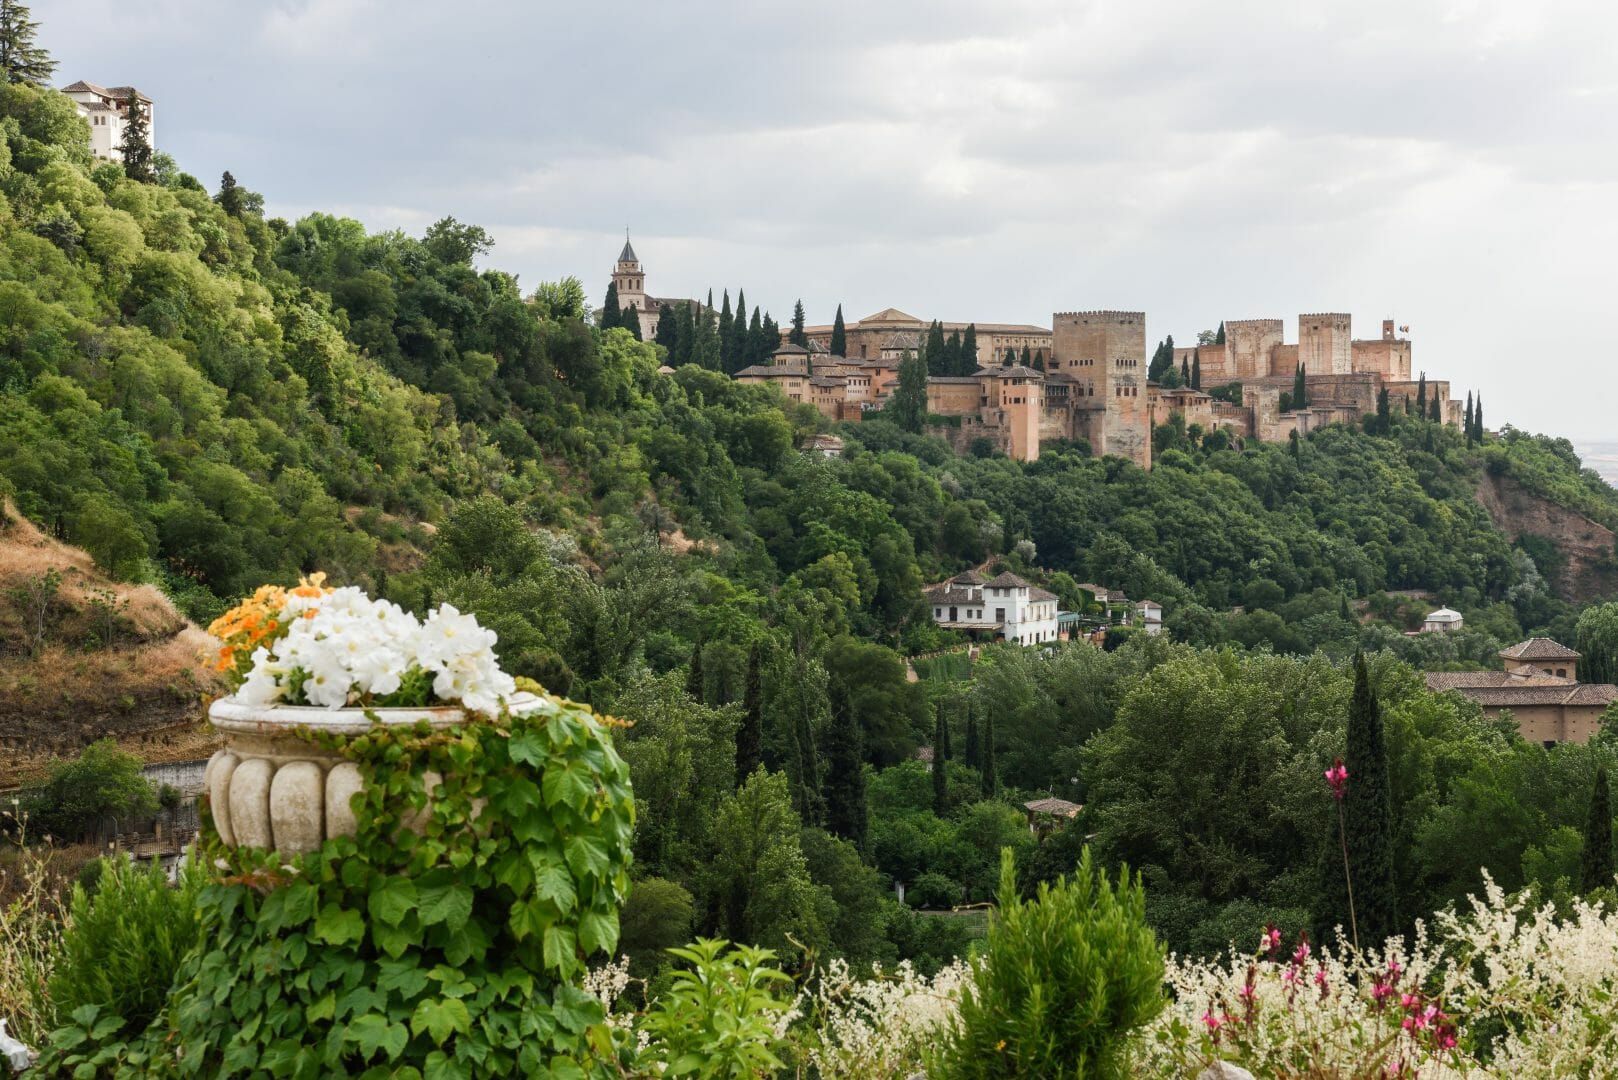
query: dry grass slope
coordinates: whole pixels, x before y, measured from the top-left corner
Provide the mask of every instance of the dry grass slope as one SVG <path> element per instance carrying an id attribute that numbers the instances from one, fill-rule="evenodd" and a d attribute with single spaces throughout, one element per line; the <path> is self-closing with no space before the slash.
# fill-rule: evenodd
<path id="1" fill-rule="evenodd" d="M 206 633 L 183 618 L 161 592 L 150 585 L 127 585 L 107 579 L 84 551 L 49 538 L 8 504 L 0 504 L 0 789 L 26 783 L 42 776 L 52 756 L 71 756 L 94 739 L 108 735 L 149 762 L 187 760 L 206 755 L 215 741 L 202 723 L 204 698 L 223 689 L 201 658 L 210 648 Z M 53 570 L 62 576 L 54 595 L 44 609 L 29 601 L 39 582 Z"/>

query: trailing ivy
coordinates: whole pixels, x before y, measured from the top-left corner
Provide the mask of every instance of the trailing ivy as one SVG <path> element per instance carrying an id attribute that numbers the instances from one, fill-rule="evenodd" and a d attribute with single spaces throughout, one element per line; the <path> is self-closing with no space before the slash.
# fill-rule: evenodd
<path id="1" fill-rule="evenodd" d="M 550 701 L 538 712 L 446 729 L 380 727 L 356 737 L 310 736 L 358 764 L 367 786 L 354 798 L 358 835 L 329 841 L 315 852 L 285 861 L 265 851 L 225 847 L 207 819 L 205 855 L 223 875 L 198 898 L 203 942 L 180 969 L 167 1008 L 140 1045 L 120 1054 L 121 1075 L 457 1078 L 523 1076 L 586 1077 L 618 1075 L 618 1057 L 599 1002 L 579 988 L 588 954 L 613 952 L 619 936 L 618 911 L 628 892 L 633 803 L 627 768 L 611 745 L 605 719 L 570 701 Z M 61 1031 L 58 1045 L 87 1061 L 106 1052 L 75 1025 Z"/>

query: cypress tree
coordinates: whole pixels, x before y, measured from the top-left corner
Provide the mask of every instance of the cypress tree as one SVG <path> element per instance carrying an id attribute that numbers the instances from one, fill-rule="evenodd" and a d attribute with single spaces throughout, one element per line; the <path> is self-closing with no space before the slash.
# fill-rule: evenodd
<path id="1" fill-rule="evenodd" d="M 1427 400 L 1425 374 L 1423 370 L 1420 375 L 1416 400 L 1416 414 L 1418 417 L 1425 418 L 1427 414 Z"/>
<path id="2" fill-rule="evenodd" d="M 671 365 L 677 367 L 693 362 L 696 333 L 696 322 L 692 303 L 679 304 L 678 320 L 676 328 L 676 344 Z"/>
<path id="3" fill-rule="evenodd" d="M 1441 400 L 1435 392 L 1430 404 L 1430 418 L 1434 423 L 1442 423 L 1442 409 Z"/>
<path id="4" fill-rule="evenodd" d="M 1148 368 L 1147 376 L 1149 381 L 1160 383 L 1164 373 L 1173 366 L 1173 352 L 1172 335 L 1164 341 L 1160 341 L 1154 352 Z"/>
<path id="5" fill-rule="evenodd" d="M 945 366 L 947 362 L 946 345 L 941 323 L 934 319 L 928 330 L 923 354 L 928 376 L 943 376 L 952 374 Z"/>
<path id="6" fill-rule="evenodd" d="M 718 322 L 718 333 L 720 349 L 721 369 L 728 374 L 739 369 L 733 362 L 733 353 L 734 339 L 732 331 L 733 317 L 727 288 L 722 291 L 722 302 Z"/>
<path id="7" fill-rule="evenodd" d="M 686 694 L 699 704 L 706 704 L 705 681 L 702 665 L 703 642 L 700 637 L 693 646 L 686 685 Z"/>
<path id="8" fill-rule="evenodd" d="M 760 644 L 754 642 L 749 652 L 741 723 L 736 734 L 736 766 L 735 785 L 738 789 L 762 763 L 762 717 L 763 701 Z"/>
<path id="9" fill-rule="evenodd" d="M 833 680 L 829 695 L 832 713 L 826 739 L 827 767 L 825 785 L 825 823 L 828 831 L 863 848 L 867 831 L 868 813 L 861 728 L 849 701 L 847 691 L 840 680 Z"/>
<path id="10" fill-rule="evenodd" d="M 1200 349 L 1193 354 L 1190 384 L 1191 388 L 1197 390 L 1201 390 Z"/>
<path id="11" fill-rule="evenodd" d="M 771 342 L 766 340 L 759 305 L 754 305 L 747 333 L 745 350 L 748 364 L 764 364 L 768 362 L 778 340 Z"/>
<path id="12" fill-rule="evenodd" d="M 44 88 L 48 86 L 56 64 L 45 49 L 34 44 L 34 38 L 39 24 L 31 19 L 29 7 L 11 0 L 0 0 L 0 76 L 9 84 L 29 83 Z"/>
<path id="13" fill-rule="evenodd" d="M 808 340 L 805 328 L 805 313 L 801 298 L 795 302 L 790 331 L 788 337 L 789 342 L 807 348 Z"/>
<path id="14" fill-rule="evenodd" d="M 1292 398 L 1293 409 L 1301 409 L 1307 406 L 1307 385 L 1305 372 L 1301 363 L 1296 367 Z"/>
<path id="15" fill-rule="evenodd" d="M 673 365 L 678 339 L 678 329 L 679 315 L 674 305 L 666 303 L 660 306 L 654 334 L 654 342 L 664 347 L 668 352 L 668 363 Z"/>
<path id="16" fill-rule="evenodd" d="M 1016 354 L 1013 347 L 1007 346 L 1002 362 L 1003 367 L 1013 366 L 1016 361 Z"/>
<path id="17" fill-rule="evenodd" d="M 1185 386 L 1189 386 L 1190 382 L 1190 368 L 1188 359 L 1182 359 L 1180 374 L 1180 381 L 1179 385 Z"/>
<path id="18" fill-rule="evenodd" d="M 935 814 L 941 818 L 947 816 L 948 805 L 947 786 L 948 734 L 941 701 L 936 707 L 932 769 L 933 807 Z"/>
<path id="19" fill-rule="evenodd" d="M 233 217 L 241 217 L 243 210 L 243 198 L 237 182 L 229 170 L 222 173 L 220 190 L 214 198 L 224 212 Z"/>
<path id="20" fill-rule="evenodd" d="M 979 735 L 972 706 L 969 700 L 967 705 L 963 754 L 963 761 L 968 767 L 978 768 L 980 764 L 980 746 Z"/>
<path id="21" fill-rule="evenodd" d="M 836 310 L 830 342 L 830 353 L 835 356 L 847 356 L 846 331 L 841 305 L 839 304 Z"/>
<path id="22" fill-rule="evenodd" d="M 1473 436 L 1475 442 L 1482 443 L 1484 436 L 1484 428 L 1481 392 L 1476 399 L 1473 412 Z"/>
<path id="23" fill-rule="evenodd" d="M 962 341 L 962 348 L 963 374 L 970 375 L 976 372 L 980 368 L 979 357 L 979 350 L 975 322 L 967 326 Z"/>
<path id="24" fill-rule="evenodd" d="M 707 369 L 718 370 L 720 366 L 720 350 L 715 322 L 711 308 L 699 304 L 695 313 L 692 339 L 691 362 Z"/>
<path id="25" fill-rule="evenodd" d="M 126 175 L 133 180 L 144 183 L 154 183 L 156 178 L 153 166 L 154 152 L 150 141 L 149 118 L 148 109 L 141 103 L 139 93 L 131 86 L 123 132 L 123 140 L 118 148 L 121 152 Z"/>
<path id="26" fill-rule="evenodd" d="M 641 323 L 638 310 L 634 305 L 621 308 L 620 314 L 620 326 L 629 331 L 634 338 L 638 341 L 642 339 Z"/>
<path id="27" fill-rule="evenodd" d="M 1030 347 L 1025 343 L 1022 349 L 1020 360 L 1021 365 L 1026 367 L 1031 365 L 1032 357 Z"/>
<path id="28" fill-rule="evenodd" d="M 982 793 L 985 798 L 993 798 L 998 794 L 999 786 L 995 757 L 994 738 L 994 715 L 990 714 L 985 723 L 983 735 L 982 752 Z"/>
<path id="29" fill-rule="evenodd" d="M 1043 349 L 1036 349 L 1034 356 L 1032 366 L 1035 370 L 1046 371 Z"/>
<path id="30" fill-rule="evenodd" d="M 794 716 L 793 732 L 796 761 L 796 782 L 794 792 L 797 808 L 805 824 L 816 824 L 824 821 L 825 805 L 822 789 L 822 775 L 818 750 L 813 729 L 811 711 L 813 704 L 806 695 L 800 694 Z M 845 703 L 843 711 L 849 712 Z"/>
<path id="31" fill-rule="evenodd" d="M 1340 922 L 1345 927 L 1356 921 L 1361 945 L 1380 948 L 1386 939 L 1400 932 L 1397 897 L 1394 882 L 1390 783 L 1380 706 L 1370 687 L 1368 669 L 1362 652 L 1355 659 L 1355 686 L 1348 719 L 1345 764 L 1347 771 L 1346 789 L 1342 803 L 1342 836 L 1334 816 L 1323 864 L 1323 894 L 1327 901 L 1316 929 L 1324 933 Z M 1345 846 L 1353 887 L 1354 920 L 1348 918 L 1347 889 L 1344 880 L 1343 851 Z"/>
<path id="32" fill-rule="evenodd" d="M 731 339 L 728 351 L 728 374 L 749 366 L 746 319 L 748 313 L 745 301 L 745 289 L 739 288 L 735 315 L 730 327 Z"/>
<path id="33" fill-rule="evenodd" d="M 780 333 L 778 325 L 769 314 L 765 313 L 763 317 L 759 342 L 759 354 L 761 363 L 767 362 L 771 354 L 780 344 Z"/>
<path id="34" fill-rule="evenodd" d="M 1585 830 L 1581 870 L 1581 892 L 1587 893 L 1594 889 L 1614 886 L 1615 869 L 1612 836 L 1612 812 L 1607 768 L 1603 765 L 1597 769 Z"/>
<path id="35" fill-rule="evenodd" d="M 1472 445 L 1473 398 L 1469 390 L 1466 402 L 1463 420 L 1463 436 L 1468 447 Z"/>
<path id="36" fill-rule="evenodd" d="M 965 369 L 963 350 L 963 344 L 959 331 L 952 331 L 946 342 L 945 350 L 947 373 L 954 376 L 969 374 Z"/>
<path id="37" fill-rule="evenodd" d="M 1377 427 L 1380 434 L 1387 435 L 1391 430 L 1391 413 L 1388 389 L 1384 386 L 1379 392 L 1377 402 Z"/>
<path id="38" fill-rule="evenodd" d="M 616 281 L 609 282 L 600 317 L 600 327 L 604 330 L 610 329 L 619 325 L 621 319 Z"/>
<path id="39" fill-rule="evenodd" d="M 1220 345 L 1224 345 L 1226 342 L 1225 323 L 1221 320 L 1215 337 L 1214 344 Z"/>

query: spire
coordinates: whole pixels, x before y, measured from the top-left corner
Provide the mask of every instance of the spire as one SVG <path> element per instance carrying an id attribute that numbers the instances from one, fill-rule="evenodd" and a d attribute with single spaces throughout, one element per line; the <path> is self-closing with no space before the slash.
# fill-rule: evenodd
<path id="1" fill-rule="evenodd" d="M 629 235 L 629 230 L 626 228 L 625 232 L 626 238 L 625 244 L 618 258 L 618 262 L 623 263 L 627 262 L 632 263 L 638 263 L 638 259 L 630 242 Z"/>

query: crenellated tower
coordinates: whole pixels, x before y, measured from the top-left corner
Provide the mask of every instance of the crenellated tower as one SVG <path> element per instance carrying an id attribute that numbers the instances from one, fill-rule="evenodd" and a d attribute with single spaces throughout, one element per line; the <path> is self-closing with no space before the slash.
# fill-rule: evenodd
<path id="1" fill-rule="evenodd" d="M 1104 406 L 1089 432 L 1094 452 L 1127 457 L 1148 468 L 1151 462 L 1151 413 L 1147 388 L 1145 317 L 1144 312 L 1115 311 L 1054 312 L 1053 317 L 1053 369 L 1065 373 L 1081 386 L 1093 388 L 1093 397 Z"/>
<path id="2" fill-rule="evenodd" d="M 1351 315 L 1343 313 L 1300 314 L 1298 357 L 1306 375 L 1324 375 L 1347 374 L 1353 371 L 1352 348 Z"/>

